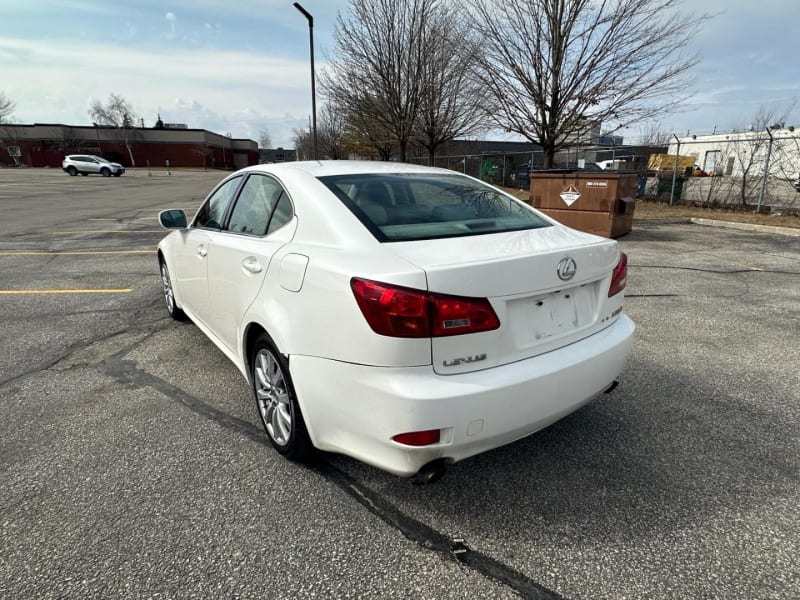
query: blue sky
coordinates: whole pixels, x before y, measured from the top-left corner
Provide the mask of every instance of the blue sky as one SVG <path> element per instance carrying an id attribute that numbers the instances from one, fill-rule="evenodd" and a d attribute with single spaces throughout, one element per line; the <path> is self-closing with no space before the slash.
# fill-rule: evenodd
<path id="1" fill-rule="evenodd" d="M 0 0 L 0 90 L 16 102 L 14 120 L 21 123 L 46 122 L 89 124 L 88 107 L 94 99 L 105 100 L 112 91 L 126 97 L 149 127 L 160 113 L 164 120 L 255 139 L 263 128 L 270 132 L 275 145 L 291 147 L 292 129 L 307 126 L 310 104 L 307 22 L 288 0 L 140 0 L 125 2 L 110 0 Z M 682 113 L 664 116 L 659 127 L 680 134 L 744 127 L 761 104 L 789 105 L 794 97 L 800 100 L 800 2 L 794 0 L 697 0 L 685 3 L 685 10 L 720 13 L 705 24 L 693 44 L 704 56 L 694 71 L 693 96 Z M 347 0 L 305 0 L 301 3 L 313 14 L 317 69 L 321 69 L 333 49 L 333 33 L 337 11 L 346 11 Z M 794 108 L 786 123 L 800 125 L 800 109 Z M 638 131 L 632 129 L 621 132 L 632 142 Z"/>

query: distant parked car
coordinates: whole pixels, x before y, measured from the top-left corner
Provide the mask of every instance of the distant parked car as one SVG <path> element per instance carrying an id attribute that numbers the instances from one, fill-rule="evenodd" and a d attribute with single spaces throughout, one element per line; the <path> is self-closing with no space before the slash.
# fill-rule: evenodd
<path id="1" fill-rule="evenodd" d="M 70 175 L 75 176 L 79 174 L 85 176 L 89 174 L 100 174 L 106 177 L 113 175 L 117 177 L 121 176 L 125 171 L 124 166 L 118 163 L 109 161 L 101 157 L 94 155 L 67 155 L 62 162 L 62 169 Z"/>

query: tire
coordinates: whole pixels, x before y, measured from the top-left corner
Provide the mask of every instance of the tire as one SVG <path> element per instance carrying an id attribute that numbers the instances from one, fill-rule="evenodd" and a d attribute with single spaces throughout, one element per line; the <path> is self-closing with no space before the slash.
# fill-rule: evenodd
<path id="1" fill-rule="evenodd" d="M 162 284 L 162 289 L 169 315 L 176 321 L 186 321 L 188 316 L 178 307 L 176 303 L 170 275 L 167 267 L 165 261 L 161 260 L 160 263 L 160 269 Z"/>
<path id="2" fill-rule="evenodd" d="M 76 167 L 70 165 L 70 166 L 67 167 L 67 173 L 71 176 L 76 176 L 78 173 Z"/>
<path id="3" fill-rule="evenodd" d="M 106 167 L 103 167 L 100 171 L 103 177 L 108 177 L 111 175 L 111 171 Z"/>
<path id="4" fill-rule="evenodd" d="M 296 396 L 290 374 L 288 362 L 265 333 L 257 338 L 251 357 L 250 366 L 250 374 L 252 389 L 260 419 L 270 441 L 274 448 L 287 459 L 299 462 L 305 461 L 313 455 L 313 448 Z"/>

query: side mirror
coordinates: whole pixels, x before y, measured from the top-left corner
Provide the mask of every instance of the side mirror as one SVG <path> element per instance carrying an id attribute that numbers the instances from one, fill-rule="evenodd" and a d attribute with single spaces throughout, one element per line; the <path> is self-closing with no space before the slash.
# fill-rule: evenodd
<path id="1" fill-rule="evenodd" d="M 158 216 L 160 225 L 164 228 L 169 229 L 181 229 L 186 228 L 187 224 L 186 216 L 183 210 L 179 209 L 171 209 L 159 212 Z"/>

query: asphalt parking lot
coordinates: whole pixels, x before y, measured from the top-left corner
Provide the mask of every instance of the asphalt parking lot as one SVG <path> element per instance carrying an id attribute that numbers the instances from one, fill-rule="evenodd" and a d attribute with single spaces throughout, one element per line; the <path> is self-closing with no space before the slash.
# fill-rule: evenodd
<path id="1" fill-rule="evenodd" d="M 154 218 L 161 208 L 194 209 L 223 172 L 129 173 L 120 178 L 69 177 L 58 170 L 0 170 L 0 326 L 6 351 L 0 354 L 0 509 L 0 598 L 481 598 L 658 599 L 662 598 L 797 599 L 800 592 L 800 238 L 665 222 L 640 223 L 620 242 L 630 260 L 626 310 L 638 324 L 634 351 L 617 390 L 532 437 L 454 465 L 439 483 L 421 487 L 343 457 L 326 455 L 309 467 L 287 463 L 272 450 L 261 433 L 245 380 L 228 360 L 191 324 L 174 323 L 163 308 L 154 249 L 163 234 Z"/>

